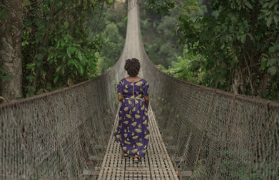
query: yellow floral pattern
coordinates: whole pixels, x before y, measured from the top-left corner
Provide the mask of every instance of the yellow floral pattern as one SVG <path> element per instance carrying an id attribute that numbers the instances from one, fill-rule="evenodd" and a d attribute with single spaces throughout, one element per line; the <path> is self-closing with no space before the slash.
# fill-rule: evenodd
<path id="1" fill-rule="evenodd" d="M 149 96 L 149 86 L 148 82 L 144 79 L 142 79 L 136 82 L 129 82 L 124 78 L 117 84 L 117 92 L 119 95 L 123 95 L 123 100 L 119 112 L 119 124 L 114 132 L 115 141 L 120 143 L 122 150 L 126 153 L 132 155 L 136 155 L 139 157 L 144 157 L 146 153 L 147 148 L 149 141 L 149 134 L 150 134 L 148 126 L 149 120 L 147 109 L 144 99 L 143 100 L 144 95 Z"/>

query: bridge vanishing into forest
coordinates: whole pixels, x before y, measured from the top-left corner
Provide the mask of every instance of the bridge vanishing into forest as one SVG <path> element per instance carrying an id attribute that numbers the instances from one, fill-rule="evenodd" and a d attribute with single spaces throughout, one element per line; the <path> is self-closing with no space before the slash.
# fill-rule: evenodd
<path id="1" fill-rule="evenodd" d="M 149 59 L 144 49 L 141 36 L 139 16 L 139 6 L 134 6 L 129 1 L 126 40 L 122 53 L 115 65 L 105 73 L 93 79 L 66 88 L 5 104 L 0 105 L 0 179 L 142 179 L 170 179 L 174 180 L 181 179 L 279 179 L 279 103 L 251 97 L 233 94 L 180 80 L 163 72 L 153 65 Z M 121 155 L 120 145 L 115 142 L 112 134 L 118 123 L 118 112 L 120 105 L 117 99 L 115 84 L 128 75 L 124 69 L 125 60 L 134 57 L 140 60 L 141 66 L 139 77 L 147 80 L 150 85 L 150 105 L 148 114 L 150 122 L 150 140 L 147 155 L 137 164 L 133 163 L 133 157 L 125 158 Z"/>

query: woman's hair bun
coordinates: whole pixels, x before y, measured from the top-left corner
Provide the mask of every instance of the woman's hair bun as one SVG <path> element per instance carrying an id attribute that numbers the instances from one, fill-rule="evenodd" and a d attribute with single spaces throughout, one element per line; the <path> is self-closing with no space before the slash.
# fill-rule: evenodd
<path id="1" fill-rule="evenodd" d="M 138 75 L 140 68 L 140 63 L 138 59 L 134 58 L 130 59 L 127 59 L 125 64 L 124 69 L 127 71 L 128 75 L 134 77 Z"/>

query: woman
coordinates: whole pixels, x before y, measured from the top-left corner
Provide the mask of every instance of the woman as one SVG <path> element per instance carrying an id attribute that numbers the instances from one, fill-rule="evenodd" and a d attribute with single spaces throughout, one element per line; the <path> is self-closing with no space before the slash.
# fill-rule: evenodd
<path id="1" fill-rule="evenodd" d="M 118 94 L 118 100 L 122 102 L 119 112 L 119 125 L 114 133 L 115 139 L 116 142 L 120 143 L 121 147 L 123 151 L 123 155 L 126 157 L 130 155 L 134 156 L 134 161 L 137 162 L 143 157 L 145 156 L 149 141 L 149 123 L 148 112 L 149 98 L 148 96 L 149 86 L 148 82 L 144 79 L 137 77 L 140 67 L 140 63 L 137 58 L 127 59 L 124 68 L 128 72 L 129 77 L 123 79 L 119 82 L 117 86 Z"/>

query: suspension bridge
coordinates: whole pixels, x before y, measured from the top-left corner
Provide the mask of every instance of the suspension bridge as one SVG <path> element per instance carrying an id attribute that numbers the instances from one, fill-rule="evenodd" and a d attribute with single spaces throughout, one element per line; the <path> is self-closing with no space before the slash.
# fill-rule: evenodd
<path id="1" fill-rule="evenodd" d="M 88 179 L 111 180 L 115 179 L 148 180 L 208 179 L 261 179 L 272 180 L 279 179 L 279 103 L 247 96 L 237 95 L 195 84 L 175 78 L 163 72 L 153 65 L 147 55 L 143 46 L 140 29 L 139 6 L 136 6 L 129 1 L 128 5 L 126 41 L 121 55 L 115 65 L 103 74 L 93 79 L 66 88 L 5 104 L 0 105 L 0 179 Z M 115 84 L 128 75 L 124 69 L 125 60 L 129 58 L 135 58 L 139 59 L 141 66 L 138 76 L 147 80 L 150 85 L 150 105 L 148 114 L 150 122 L 150 140 L 146 156 L 138 164 L 134 163 L 132 157 L 126 158 L 122 156 L 120 147 L 114 140 L 112 134 L 118 123 L 118 112 L 120 105 L 117 99 Z"/>

